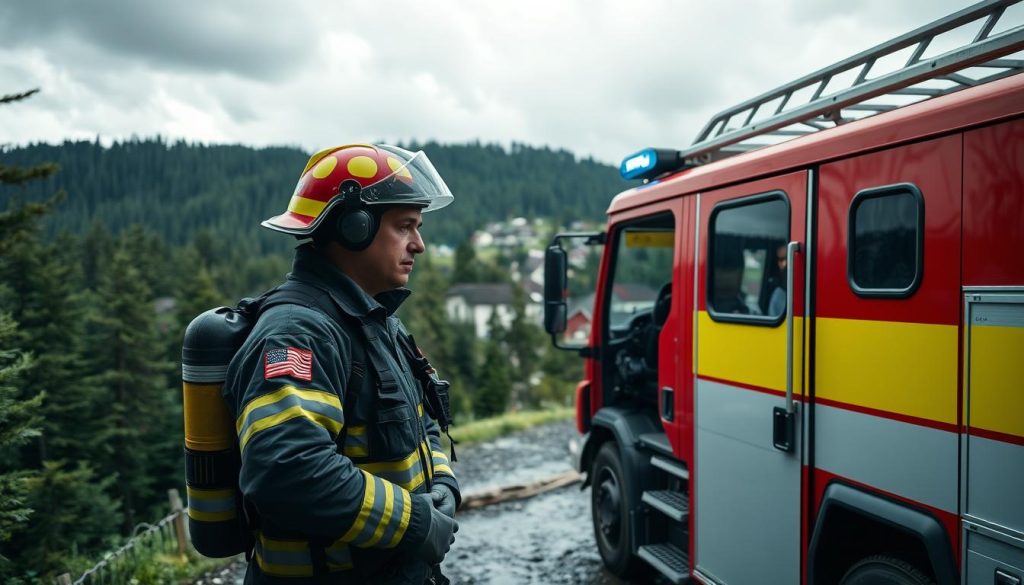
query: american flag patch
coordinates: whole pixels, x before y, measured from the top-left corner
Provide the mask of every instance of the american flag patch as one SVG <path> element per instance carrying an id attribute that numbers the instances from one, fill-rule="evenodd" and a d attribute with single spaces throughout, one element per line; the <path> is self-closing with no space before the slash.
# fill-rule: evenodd
<path id="1" fill-rule="evenodd" d="M 311 380 L 313 353 L 308 350 L 289 347 L 287 348 L 267 349 L 265 361 L 265 380 L 283 376 L 290 376 L 297 379 L 307 381 Z"/>

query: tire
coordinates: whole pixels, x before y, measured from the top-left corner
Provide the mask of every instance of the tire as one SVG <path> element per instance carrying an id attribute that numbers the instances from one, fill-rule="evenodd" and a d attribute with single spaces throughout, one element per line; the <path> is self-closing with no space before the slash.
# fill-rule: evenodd
<path id="1" fill-rule="evenodd" d="M 643 568 L 640 560 L 633 555 L 634 544 L 629 523 L 629 505 L 633 488 L 628 482 L 624 481 L 625 475 L 621 457 L 617 444 L 613 441 L 608 441 L 600 448 L 594 460 L 591 470 L 592 485 L 591 490 L 592 517 L 595 537 L 601 557 L 607 569 L 616 576 L 626 579 L 639 576 Z"/>
<path id="2" fill-rule="evenodd" d="M 864 558 L 853 565 L 842 578 L 841 585 L 935 585 L 934 581 L 917 568 L 902 560 L 884 555 L 876 555 Z"/>

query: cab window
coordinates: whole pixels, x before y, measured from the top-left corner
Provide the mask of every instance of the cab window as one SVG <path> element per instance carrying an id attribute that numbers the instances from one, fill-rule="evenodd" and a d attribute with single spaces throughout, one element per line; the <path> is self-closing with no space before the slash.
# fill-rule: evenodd
<path id="1" fill-rule="evenodd" d="M 789 232 L 789 205 L 783 192 L 773 192 L 718 204 L 712 211 L 709 227 L 707 302 L 710 316 L 717 321 L 747 322 L 766 325 L 778 325 L 786 314 L 786 248 Z"/>

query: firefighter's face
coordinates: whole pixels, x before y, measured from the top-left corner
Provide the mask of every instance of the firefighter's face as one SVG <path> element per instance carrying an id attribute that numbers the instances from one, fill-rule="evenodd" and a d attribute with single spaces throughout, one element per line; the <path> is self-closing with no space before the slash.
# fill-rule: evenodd
<path id="1" fill-rule="evenodd" d="M 420 209 L 411 207 L 392 207 L 381 216 L 380 227 L 373 241 L 365 251 L 355 255 L 358 259 L 352 268 L 361 272 L 356 279 L 370 295 L 403 286 L 407 284 L 414 266 L 415 256 L 425 251 L 425 245 L 419 231 L 422 224 Z"/>

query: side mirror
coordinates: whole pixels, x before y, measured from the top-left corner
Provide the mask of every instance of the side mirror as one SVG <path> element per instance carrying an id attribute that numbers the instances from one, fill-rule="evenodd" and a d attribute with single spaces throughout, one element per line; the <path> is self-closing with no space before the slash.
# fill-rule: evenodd
<path id="1" fill-rule="evenodd" d="M 567 286 L 567 254 L 560 244 L 556 242 L 548 247 L 545 252 L 544 291 L 544 328 L 551 336 L 565 332 L 567 307 L 565 300 L 565 293 Z"/>

